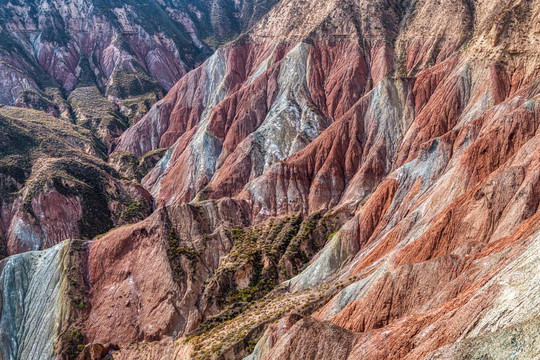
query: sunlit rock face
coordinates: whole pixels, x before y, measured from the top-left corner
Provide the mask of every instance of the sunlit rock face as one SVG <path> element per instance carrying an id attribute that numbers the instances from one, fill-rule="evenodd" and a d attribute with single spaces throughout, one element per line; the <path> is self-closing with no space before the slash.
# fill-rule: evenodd
<path id="1" fill-rule="evenodd" d="M 85 289 L 80 277 L 76 273 L 83 258 L 77 255 L 84 253 L 83 247 L 75 242 L 66 242 L 41 252 L 33 251 L 11 257 L 0 262 L 0 291 L 2 295 L 0 303 L 0 356 L 4 359 L 54 359 L 61 355 L 67 358 L 68 354 L 58 351 L 59 346 L 68 336 L 68 331 L 72 336 L 76 331 L 74 314 L 83 310 L 83 300 L 75 295 Z M 77 307 L 73 305 L 80 300 Z"/>
<path id="2" fill-rule="evenodd" d="M 345 223 L 303 272 L 284 284 L 294 294 L 341 284 L 313 313 L 296 307 L 301 314 L 283 326 L 270 326 L 250 358 L 293 359 L 308 355 L 314 358 L 430 358 L 437 355 L 455 359 L 466 354 L 491 355 L 515 353 L 524 358 L 535 352 L 535 345 L 513 348 L 508 339 L 518 333 L 521 340 L 535 337 L 534 320 L 537 314 L 534 273 L 524 283 L 524 298 L 533 297 L 529 305 L 516 306 L 507 325 L 495 321 L 502 299 L 514 292 L 503 278 L 520 266 L 535 266 L 537 194 L 535 147 L 538 112 L 538 50 L 530 44 L 538 42 L 538 25 L 531 20 L 540 12 L 537 2 L 514 5 L 442 2 L 387 2 L 307 3 L 283 0 L 242 39 L 223 48 L 194 72 L 183 78 L 139 124 L 121 137 L 118 148 L 138 154 L 169 146 L 167 155 L 142 182 L 161 206 L 228 197 L 247 203 L 252 223 L 263 223 L 270 218 L 332 210 L 344 215 Z M 220 353 L 240 357 L 239 344 L 230 347 Z M 192 356 L 200 356 L 206 345 L 201 339 L 202 350 L 192 349 Z M 496 348 L 477 345 L 483 340 L 492 342 Z M 487 325 L 470 328 L 483 320 Z"/>
<path id="3" fill-rule="evenodd" d="M 540 279 L 538 275 L 540 238 L 539 122 L 540 118 L 540 1 L 326 1 L 283 0 L 241 37 L 225 45 L 184 77 L 140 120 L 111 143 L 112 157 L 162 155 L 142 180 L 142 187 L 153 197 L 155 212 L 142 221 L 113 230 L 87 244 L 82 257 L 85 265 L 74 272 L 85 279 L 83 312 L 74 317 L 87 352 L 97 350 L 121 359 L 390 359 L 537 358 L 539 354 Z M 14 227 L 31 246 L 35 238 L 27 226 Z M 69 349 L 69 341 L 54 347 L 55 354 Z"/>

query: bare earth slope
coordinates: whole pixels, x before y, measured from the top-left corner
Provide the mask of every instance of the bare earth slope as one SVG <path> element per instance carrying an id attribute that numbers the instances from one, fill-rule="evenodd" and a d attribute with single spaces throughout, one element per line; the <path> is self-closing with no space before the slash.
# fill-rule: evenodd
<path id="1" fill-rule="evenodd" d="M 142 222 L 117 229 L 89 243 L 68 242 L 42 253 L 60 263 L 63 248 L 76 245 L 71 254 L 84 259 L 68 273 L 76 278 L 70 297 L 81 300 L 73 304 L 57 300 L 51 307 L 72 309 L 68 318 L 56 310 L 56 321 L 41 324 L 51 337 L 40 339 L 39 345 L 68 358 L 100 358 L 112 353 L 115 359 L 462 359 L 466 358 L 531 359 L 539 358 L 540 278 L 540 175 L 538 126 L 540 119 L 540 0 L 450 1 L 412 1 L 380 0 L 314 1 L 282 0 L 245 35 L 222 48 L 179 81 L 163 99 L 113 144 L 117 154 L 129 153 L 139 157 L 165 147 L 169 150 L 141 182 L 154 198 L 158 209 Z M 24 272 L 28 283 L 42 274 L 32 252 L 3 260 L 0 278 L 7 285 L 14 267 L 36 261 L 36 272 Z M 44 299 L 28 296 L 29 306 L 42 310 Z M 17 327 L 3 327 L 12 339 L 25 335 Z M 20 355 L 29 349 L 22 339 L 14 351 Z M 65 270 L 60 269 L 51 283 L 60 284 Z M 14 295 L 2 289 L 3 298 Z"/>

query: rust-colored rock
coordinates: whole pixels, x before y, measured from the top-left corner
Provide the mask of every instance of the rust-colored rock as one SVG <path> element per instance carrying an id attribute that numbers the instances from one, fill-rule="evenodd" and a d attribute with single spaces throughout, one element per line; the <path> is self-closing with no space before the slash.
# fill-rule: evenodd
<path id="1" fill-rule="evenodd" d="M 156 212 L 140 222 L 113 230 L 89 243 L 88 266 L 76 271 L 88 284 L 78 337 L 88 344 L 106 344 L 116 359 L 330 359 L 343 360 L 505 358 L 534 359 L 539 357 L 540 267 L 540 46 L 540 1 L 396 1 L 390 0 L 312 1 L 282 0 L 247 33 L 217 51 L 200 66 L 183 77 L 151 111 L 118 139 L 112 159 L 150 156 L 157 163 L 141 181 L 155 201 Z M 69 233 L 81 210 L 72 199 L 50 190 L 34 198 L 42 203 L 60 203 L 63 207 L 52 210 L 35 205 L 48 232 Z M 40 261 L 22 256 L 0 262 L 0 279 L 9 279 L 16 262 Z M 9 190 L 15 183 L 3 176 L 1 186 Z M 70 219 L 70 224 L 54 222 L 60 215 Z M 18 216 L 7 208 L 6 219 Z M 58 247 L 46 253 L 49 259 Z"/>

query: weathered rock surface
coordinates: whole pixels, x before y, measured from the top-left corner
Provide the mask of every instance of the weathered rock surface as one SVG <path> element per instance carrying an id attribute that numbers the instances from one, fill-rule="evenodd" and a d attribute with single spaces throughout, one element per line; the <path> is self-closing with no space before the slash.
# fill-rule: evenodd
<path id="1" fill-rule="evenodd" d="M 90 239 L 119 225 L 141 220 L 149 214 L 152 206 L 150 195 L 137 183 L 121 176 L 105 162 L 104 147 L 88 130 L 68 123 L 39 111 L 4 106 L 0 110 L 0 210 L 0 258 L 26 251 L 47 248 L 67 239 Z"/>
<path id="2" fill-rule="evenodd" d="M 76 272 L 88 281 L 87 312 L 76 317 L 85 344 L 121 359 L 390 359 L 538 358 L 540 235 L 540 138 L 537 133 L 540 116 L 540 1 L 398 1 L 388 0 L 312 1 L 282 0 L 243 37 L 219 49 L 198 68 L 184 76 L 150 112 L 115 141 L 113 159 L 147 157 L 150 164 L 162 157 L 141 182 L 155 198 L 157 210 L 142 222 L 117 229 L 89 243 L 88 266 Z M 135 177 L 142 161 L 121 168 L 122 172 Z"/>
<path id="3" fill-rule="evenodd" d="M 52 115 L 70 118 L 98 132 L 99 137 L 107 144 L 129 126 L 127 120 L 136 121 L 186 73 L 210 55 L 215 47 L 233 38 L 251 26 L 274 5 L 275 0 L 249 0 L 233 2 L 211 1 L 193 1 L 187 4 L 181 1 L 161 1 L 151 0 L 126 2 L 116 1 L 57 0 L 53 1 L 32 0 L 28 1 L 5 1 L 0 10 L 0 77 L 2 81 L 0 88 L 0 103 L 32 108 L 45 111 Z"/>
<path id="4" fill-rule="evenodd" d="M 536 334 L 531 324 L 538 316 L 535 274 L 527 277 L 520 292 L 535 298 L 513 308 L 506 324 L 496 320 L 503 308 L 498 300 L 516 291 L 503 278 L 521 266 L 535 267 L 537 192 L 535 147 L 538 113 L 538 48 L 538 26 L 533 20 L 540 8 L 536 2 L 492 5 L 468 2 L 369 3 L 364 1 L 313 3 L 283 1 L 241 41 L 226 46 L 189 77 L 182 79 L 174 90 L 135 127 L 124 134 L 118 147 L 139 155 L 159 147 L 173 145 L 170 152 L 143 182 L 161 205 L 232 196 L 249 204 L 251 222 L 260 223 L 271 217 L 340 209 L 351 218 L 302 273 L 287 283 L 291 291 L 300 293 L 337 283 L 346 288 L 322 291 L 323 307 L 284 331 L 269 327 L 253 356 L 263 359 L 330 358 L 422 358 L 447 354 L 440 347 L 452 345 L 452 357 L 489 352 L 495 358 L 516 352 L 520 358 L 539 354 L 535 345 L 512 349 L 508 333 L 530 338 Z M 203 340 L 196 340 L 195 357 L 210 353 L 230 358 L 243 354 L 236 345 L 223 350 Z M 197 78 L 200 103 L 190 109 L 186 89 L 194 85 Z M 492 341 L 499 348 L 479 347 L 477 338 Z M 213 330 L 207 336 L 220 340 L 220 330 Z M 390 6 L 383 16 L 375 16 L 377 9 Z M 218 325 L 225 331 L 236 331 L 234 325 Z"/>
<path id="5" fill-rule="evenodd" d="M 30 252 L 12 257 L 3 261 L 1 267 L 2 314 L 1 319 L 1 351 L 3 359 L 25 358 L 48 359 L 54 358 L 53 343 L 56 326 L 60 278 L 59 267 L 59 252 L 62 245 L 58 245 L 43 253 Z"/>
<path id="6" fill-rule="evenodd" d="M 75 358 L 84 345 L 76 323 L 85 309 L 85 285 L 81 275 L 84 271 L 85 245 L 76 241 L 68 241 L 41 252 L 34 251 L 13 256 L 0 262 L 0 290 L 2 294 L 0 301 L 0 355 L 2 359 L 55 359 L 59 355 L 63 358 Z"/>

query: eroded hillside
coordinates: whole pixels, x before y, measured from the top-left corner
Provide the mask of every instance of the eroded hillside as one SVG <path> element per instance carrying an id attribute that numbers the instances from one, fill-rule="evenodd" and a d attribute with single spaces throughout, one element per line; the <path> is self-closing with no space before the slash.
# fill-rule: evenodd
<path id="1" fill-rule="evenodd" d="M 184 76 L 144 117 L 120 136 L 110 157 L 120 176 L 139 179 L 158 209 L 141 222 L 116 229 L 88 243 L 67 242 L 40 253 L 27 253 L 3 260 L 1 274 L 3 299 L 13 298 L 10 274 L 26 267 L 37 256 L 53 257 L 56 265 L 70 245 L 74 266 L 45 271 L 53 288 L 61 288 L 63 276 L 75 278 L 67 300 L 50 303 L 57 321 L 43 322 L 31 328 L 33 332 L 50 334 L 39 339 L 40 348 L 67 358 L 164 359 L 422 359 L 505 358 L 532 359 L 540 356 L 539 330 L 540 300 L 538 293 L 540 195 L 538 127 L 540 112 L 540 2 L 536 0 L 457 1 L 355 0 L 316 1 L 282 0 L 247 33 L 216 51 L 206 62 Z M 8 351 L 17 356 L 31 350 L 20 327 L 3 327 L 10 338 L 22 339 Z M 29 287 L 25 294 L 25 309 L 42 309 L 46 302 Z M 22 281 L 29 284 L 41 274 L 26 271 Z M 16 324 L 24 323 L 25 312 L 19 313 Z"/>

